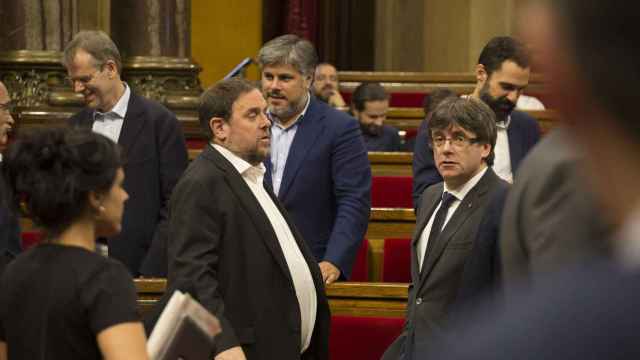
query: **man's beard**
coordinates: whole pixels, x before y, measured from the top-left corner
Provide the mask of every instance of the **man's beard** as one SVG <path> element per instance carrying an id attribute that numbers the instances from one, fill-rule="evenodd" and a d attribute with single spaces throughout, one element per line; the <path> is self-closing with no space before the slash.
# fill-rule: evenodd
<path id="1" fill-rule="evenodd" d="M 363 134 L 370 136 L 380 136 L 382 132 L 382 126 L 378 126 L 373 124 L 366 124 L 360 123 L 361 130 Z"/>
<path id="2" fill-rule="evenodd" d="M 480 99 L 491 108 L 494 112 L 496 117 L 496 121 L 506 121 L 508 117 L 514 109 L 516 105 L 509 100 L 504 96 L 496 98 L 490 95 L 487 82 L 483 87 L 480 92 Z"/>
<path id="3" fill-rule="evenodd" d="M 307 96 L 301 96 L 298 102 L 294 103 L 287 99 L 287 103 L 288 105 L 284 108 L 275 108 L 269 105 L 269 112 L 273 115 L 282 120 L 290 119 L 292 117 L 303 110 L 307 100 Z M 270 94 L 267 95 L 270 96 Z"/>

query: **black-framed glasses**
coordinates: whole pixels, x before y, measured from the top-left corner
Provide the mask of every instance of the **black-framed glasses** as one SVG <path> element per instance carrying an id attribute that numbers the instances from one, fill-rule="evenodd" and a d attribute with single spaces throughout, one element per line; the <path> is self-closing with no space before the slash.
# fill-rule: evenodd
<path id="1" fill-rule="evenodd" d="M 480 141 L 476 138 L 469 138 L 462 134 L 458 134 L 451 137 L 446 137 L 441 135 L 437 135 L 433 137 L 431 142 L 433 147 L 439 148 L 444 146 L 447 141 L 449 141 L 450 145 L 456 148 L 464 148 L 472 144 Z"/>
<path id="2" fill-rule="evenodd" d="M 75 84 L 77 82 L 85 86 L 91 82 L 95 78 L 97 74 L 103 71 L 103 66 L 101 66 L 92 74 L 83 76 L 75 77 L 71 77 L 69 76 L 65 77 L 66 81 L 73 87 Z"/>

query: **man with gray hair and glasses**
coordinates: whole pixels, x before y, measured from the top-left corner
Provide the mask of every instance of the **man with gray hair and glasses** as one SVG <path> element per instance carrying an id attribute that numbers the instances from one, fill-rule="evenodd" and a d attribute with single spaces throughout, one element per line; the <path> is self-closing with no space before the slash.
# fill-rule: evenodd
<path id="1" fill-rule="evenodd" d="M 175 115 L 160 104 L 135 94 L 127 84 L 121 80 L 122 64 L 118 48 L 103 31 L 80 31 L 65 47 L 62 64 L 66 67 L 73 91 L 83 96 L 87 107 L 69 119 L 71 126 L 86 128 L 106 136 L 120 145 L 126 157 L 124 188 L 130 196 L 125 206 L 120 234 L 107 240 L 109 255 L 124 263 L 133 275 L 166 276 L 167 268 L 165 237 L 168 217 L 167 209 L 172 190 L 187 165 L 188 159 L 184 137 Z M 154 254 L 148 256 L 153 243 Z"/>
<path id="2" fill-rule="evenodd" d="M 311 43 L 295 35 L 283 35 L 266 43 L 258 53 L 258 63 L 261 69 L 261 83 L 273 124 L 271 128 L 272 147 L 270 156 L 265 162 L 267 169 L 265 180 L 284 205 L 310 247 L 319 264 L 325 283 L 331 283 L 339 279 L 348 279 L 358 250 L 366 232 L 370 210 L 371 171 L 359 126 L 356 120 L 344 113 L 330 107 L 310 94 L 310 89 L 317 61 L 316 51 Z"/>

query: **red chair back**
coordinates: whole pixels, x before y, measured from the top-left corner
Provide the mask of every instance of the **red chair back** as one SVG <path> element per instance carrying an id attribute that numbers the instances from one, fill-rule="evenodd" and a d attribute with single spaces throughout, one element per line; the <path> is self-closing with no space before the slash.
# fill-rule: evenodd
<path id="1" fill-rule="evenodd" d="M 404 322 L 404 318 L 365 317 L 345 316 L 332 316 L 329 344 L 330 360 L 375 360 L 380 359 L 384 352 L 388 347 L 401 333 Z"/>
<path id="2" fill-rule="evenodd" d="M 364 239 L 359 249 L 354 263 L 349 281 L 356 282 L 365 282 L 369 281 L 368 270 L 368 258 L 369 244 L 367 239 Z"/>
<path id="3" fill-rule="evenodd" d="M 413 179 L 409 176 L 375 176 L 372 178 L 371 195 L 372 208 L 373 207 L 406 208 L 413 208 L 412 197 L 412 186 Z"/>
<path id="4" fill-rule="evenodd" d="M 401 238 L 389 238 L 384 240 L 383 266 L 382 279 L 383 282 L 398 282 L 407 283 L 411 282 L 411 274 L 410 270 L 411 266 L 411 239 Z"/>

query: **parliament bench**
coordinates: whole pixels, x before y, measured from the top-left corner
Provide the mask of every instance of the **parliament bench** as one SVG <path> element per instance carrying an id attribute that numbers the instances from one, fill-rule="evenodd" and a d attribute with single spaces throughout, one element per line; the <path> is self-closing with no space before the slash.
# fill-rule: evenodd
<path id="1" fill-rule="evenodd" d="M 413 72 L 388 72 L 358 71 L 339 71 L 338 75 L 340 82 L 340 91 L 348 104 L 355 88 L 364 82 L 379 82 L 391 96 L 391 107 L 412 107 L 421 108 L 424 97 L 439 88 L 448 88 L 460 95 L 473 93 L 476 85 L 476 77 L 474 73 Z M 547 96 L 548 92 L 543 76 L 539 74 L 531 74 L 529 85 L 525 91 L 527 95 L 535 96 L 544 103 L 548 100 Z"/>
<path id="2" fill-rule="evenodd" d="M 326 291 L 329 301 L 332 317 L 329 343 L 330 359 L 335 360 L 351 359 L 376 360 L 380 358 L 384 351 L 402 331 L 406 310 L 408 291 L 408 284 L 386 283 L 373 283 L 339 282 L 327 286 Z M 166 288 L 166 279 L 135 279 L 135 284 L 138 295 L 138 309 L 143 316 L 149 313 L 163 295 Z"/>
<path id="3" fill-rule="evenodd" d="M 407 239 L 411 239 L 415 226 L 415 216 L 412 208 L 372 208 L 367 231 L 354 265 L 353 274 L 358 281 L 380 282 L 384 280 L 385 258 L 398 264 L 398 258 L 406 258 L 406 246 Z M 23 248 L 26 249 L 41 241 L 41 234 L 29 218 L 21 218 Z M 405 273 L 410 265 L 408 261 L 405 269 L 399 269 L 396 273 Z M 385 252 L 385 249 L 393 249 L 393 252 Z M 395 245 L 389 243 L 393 241 L 399 242 Z M 387 274 L 395 272 L 387 270 Z"/>

